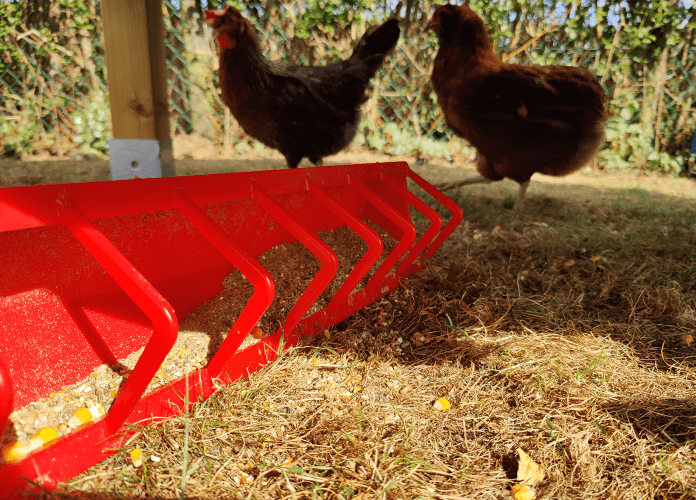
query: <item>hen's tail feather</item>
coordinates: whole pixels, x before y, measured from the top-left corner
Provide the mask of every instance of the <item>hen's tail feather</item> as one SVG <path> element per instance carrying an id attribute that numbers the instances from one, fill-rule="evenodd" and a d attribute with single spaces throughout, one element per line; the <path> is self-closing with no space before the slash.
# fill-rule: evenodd
<path id="1" fill-rule="evenodd" d="M 368 67 L 372 75 L 382 66 L 387 54 L 396 46 L 400 34 L 400 30 L 397 19 L 390 19 L 379 26 L 373 26 L 369 28 L 361 38 L 351 55 L 351 59 L 356 58 L 362 60 Z"/>

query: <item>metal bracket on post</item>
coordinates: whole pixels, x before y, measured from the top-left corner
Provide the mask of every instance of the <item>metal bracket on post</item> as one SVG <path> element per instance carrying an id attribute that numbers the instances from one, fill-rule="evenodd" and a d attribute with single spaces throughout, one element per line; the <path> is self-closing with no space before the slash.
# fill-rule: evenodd
<path id="1" fill-rule="evenodd" d="M 137 178 L 145 178 L 170 177 L 175 175 L 172 147 L 172 140 L 168 139 L 160 141 L 156 140 L 132 139 L 110 139 L 109 144 L 111 180 L 123 180 Z"/>

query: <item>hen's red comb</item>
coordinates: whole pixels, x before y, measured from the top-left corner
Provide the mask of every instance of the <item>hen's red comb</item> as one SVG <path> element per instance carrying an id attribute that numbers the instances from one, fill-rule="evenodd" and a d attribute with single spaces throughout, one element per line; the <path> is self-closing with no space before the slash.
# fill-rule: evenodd
<path id="1" fill-rule="evenodd" d="M 210 22 L 214 21 L 219 14 L 215 11 L 211 10 L 205 10 L 204 13 L 204 17 L 206 22 Z"/>

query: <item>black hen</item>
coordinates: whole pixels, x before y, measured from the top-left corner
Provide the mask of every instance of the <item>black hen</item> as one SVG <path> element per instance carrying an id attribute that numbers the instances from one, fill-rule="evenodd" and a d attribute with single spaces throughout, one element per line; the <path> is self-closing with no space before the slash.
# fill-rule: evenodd
<path id="1" fill-rule="evenodd" d="M 397 20 L 392 18 L 380 26 L 369 28 L 360 40 L 349 59 L 325 66 L 294 66 L 267 61 L 261 52 L 258 39 L 250 23 L 234 7 L 228 7 L 223 13 L 206 11 L 206 19 L 212 26 L 220 47 L 219 77 L 222 97 L 233 115 L 248 134 L 268 146 L 279 150 L 285 157 L 289 168 L 295 168 L 305 156 L 314 164 L 320 165 L 323 157 L 337 153 L 348 145 L 355 136 L 360 119 L 360 107 L 368 99 L 366 92 L 369 81 L 383 64 L 387 54 L 396 46 L 400 33 Z"/>

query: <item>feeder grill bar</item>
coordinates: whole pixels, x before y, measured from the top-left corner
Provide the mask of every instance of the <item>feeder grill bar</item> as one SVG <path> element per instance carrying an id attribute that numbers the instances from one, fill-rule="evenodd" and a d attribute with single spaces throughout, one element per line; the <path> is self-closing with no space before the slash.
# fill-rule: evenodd
<path id="1" fill-rule="evenodd" d="M 342 321 L 396 287 L 407 275 L 417 272 L 464 218 L 460 207 L 412 171 L 405 162 L 131 180 L 116 182 L 6 188 L 0 190 L 0 262 L 6 263 L 0 276 L 0 430 L 7 428 L 10 412 L 85 378 L 97 365 L 111 365 L 143 347 L 143 352 L 105 417 L 80 428 L 15 462 L 0 464 L 0 497 L 17 496 L 36 489 L 32 482 L 49 490 L 116 452 L 135 431 L 126 425 L 170 417 L 213 394 L 220 387 L 247 376 L 278 357 L 279 352 Z M 208 364 L 143 396 L 178 337 L 178 321 L 220 292 L 222 280 L 236 269 L 253 285 L 254 292 Z M 300 241 L 322 264 L 277 331 L 240 350 L 242 343 L 273 302 L 276 290 L 271 276 L 259 260 L 260 255 L 281 243 Z M 337 254 L 315 234 L 347 226 L 368 244 L 364 254 L 323 309 L 304 317 L 337 274 Z M 355 289 L 383 254 L 382 239 L 365 221 L 378 225 L 398 242 L 361 290 Z M 445 226 L 439 214 L 406 187 L 409 178 L 453 214 Z M 431 222 L 419 240 L 410 215 L 412 206 Z"/>

